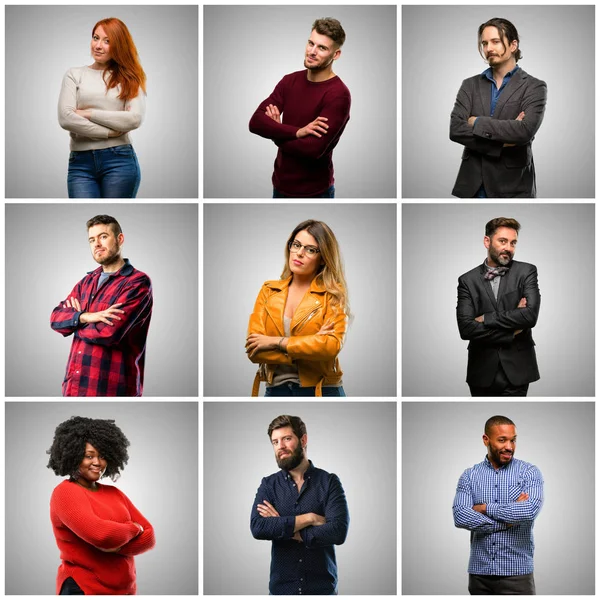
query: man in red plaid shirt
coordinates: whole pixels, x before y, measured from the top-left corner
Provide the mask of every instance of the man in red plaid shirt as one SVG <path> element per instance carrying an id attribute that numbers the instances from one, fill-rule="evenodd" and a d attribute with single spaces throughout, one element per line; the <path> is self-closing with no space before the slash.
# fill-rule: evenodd
<path id="1" fill-rule="evenodd" d="M 153 303 L 151 282 L 148 276 L 134 268 L 127 259 L 122 259 L 121 252 L 124 236 L 117 220 L 109 215 L 98 215 L 87 222 L 89 242 L 93 258 L 101 266 L 88 274 L 74 287 L 70 295 L 53 310 L 51 317 L 51 328 L 65 336 L 74 335 L 62 389 L 63 396 L 142 396 L 146 341 Z"/>

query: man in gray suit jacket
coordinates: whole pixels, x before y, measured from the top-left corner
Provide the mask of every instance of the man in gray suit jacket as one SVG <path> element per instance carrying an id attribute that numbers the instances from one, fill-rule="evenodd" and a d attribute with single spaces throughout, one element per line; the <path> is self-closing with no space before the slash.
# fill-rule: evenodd
<path id="1" fill-rule="evenodd" d="M 493 18 L 479 27 L 479 51 L 490 66 L 481 74 L 464 80 L 457 96 L 450 123 L 450 139 L 464 146 L 461 164 L 452 195 L 463 198 L 480 197 L 536 197 L 535 172 L 531 144 L 543 118 L 547 93 L 546 83 L 528 74 L 516 64 L 521 57 L 517 29 L 507 19 Z"/>
<path id="2" fill-rule="evenodd" d="M 484 245 L 487 249 L 487 257 L 483 264 L 462 275 L 458 282 L 457 322 L 461 338 L 469 341 L 468 352 L 467 382 L 473 396 L 527 396 L 529 383 L 540 379 L 531 329 L 536 325 L 541 301 L 537 278 L 537 270 L 534 265 L 513 260 L 520 225 L 515 219 L 499 217 L 488 222 L 485 229 Z"/>

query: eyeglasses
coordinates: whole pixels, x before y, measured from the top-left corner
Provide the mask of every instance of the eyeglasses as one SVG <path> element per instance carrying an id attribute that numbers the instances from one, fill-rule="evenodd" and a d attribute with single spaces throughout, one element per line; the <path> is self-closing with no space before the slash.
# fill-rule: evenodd
<path id="1" fill-rule="evenodd" d="M 294 253 L 298 253 L 302 247 L 305 251 L 308 256 L 313 257 L 321 251 L 317 247 L 308 245 L 303 245 L 299 243 L 299 242 L 295 240 L 289 244 L 289 248 L 290 252 Z"/>

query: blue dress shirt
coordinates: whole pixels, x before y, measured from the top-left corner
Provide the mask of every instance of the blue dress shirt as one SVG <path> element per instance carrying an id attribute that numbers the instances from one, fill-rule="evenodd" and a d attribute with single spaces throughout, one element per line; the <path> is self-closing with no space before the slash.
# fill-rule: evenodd
<path id="1" fill-rule="evenodd" d="M 329 595 L 337 593 L 338 578 L 334 544 L 341 544 L 345 541 L 349 524 L 349 514 L 344 491 L 337 476 L 317 468 L 309 460 L 309 467 L 304 475 L 304 482 L 299 493 L 290 473 L 283 470 L 262 479 L 253 504 L 251 516 L 251 531 L 255 539 L 272 540 L 271 562 L 269 590 L 272 595 Z M 326 524 L 319 526 L 310 526 L 300 530 L 302 542 L 293 539 L 296 516 L 311 512 L 325 516 Z M 256 506 L 266 500 L 271 503 L 280 515 L 279 517 L 261 517 Z"/>
<path id="2" fill-rule="evenodd" d="M 504 77 L 500 88 L 498 88 L 493 77 L 493 71 L 491 66 L 482 73 L 482 77 L 487 78 L 491 83 L 491 95 L 490 116 L 493 116 L 497 102 L 501 93 L 509 82 L 512 75 L 520 68 L 517 64 L 514 69 L 507 73 Z M 482 198 L 487 198 L 483 184 L 475 197 Z"/>
<path id="3" fill-rule="evenodd" d="M 459 480 L 453 507 L 455 526 L 471 530 L 471 549 L 468 573 L 479 575 L 513 576 L 530 574 L 534 571 L 533 556 L 534 549 L 533 530 L 534 521 L 543 505 L 543 478 L 538 468 L 531 464 L 514 458 L 507 464 L 496 470 L 486 457 L 484 461 L 466 470 Z M 472 507 L 478 504 L 486 504 L 486 515 L 476 512 Z M 529 493 L 529 499 L 521 502 L 516 501 L 522 492 Z"/>

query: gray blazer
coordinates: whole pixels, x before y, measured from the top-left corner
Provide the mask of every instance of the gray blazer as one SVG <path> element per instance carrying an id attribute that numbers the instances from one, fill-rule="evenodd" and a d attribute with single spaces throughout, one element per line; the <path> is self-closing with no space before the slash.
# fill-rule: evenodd
<path id="1" fill-rule="evenodd" d="M 450 139 L 464 146 L 461 164 L 452 195 L 463 198 L 473 198 L 483 182 L 488 197 L 499 198 L 524 197 L 536 197 L 535 172 L 531 144 L 542 122 L 547 98 L 546 83 L 531 76 L 519 68 L 510 79 L 498 99 L 493 116 L 490 116 L 491 94 L 491 82 L 481 74 L 464 80 L 458 93 L 450 121 Z M 473 127 L 467 123 L 469 116 L 479 117 Z M 526 117 L 521 121 L 515 120 L 522 110 Z M 516 146 L 505 147 L 505 142 Z"/>

